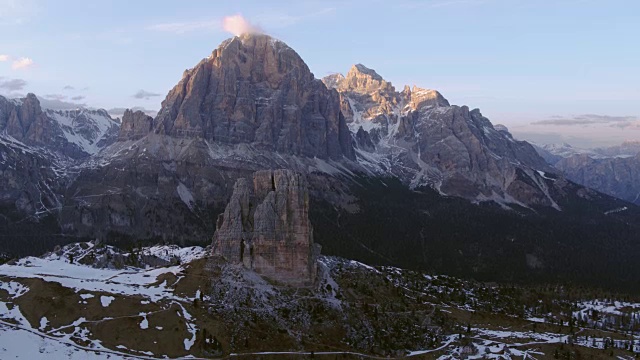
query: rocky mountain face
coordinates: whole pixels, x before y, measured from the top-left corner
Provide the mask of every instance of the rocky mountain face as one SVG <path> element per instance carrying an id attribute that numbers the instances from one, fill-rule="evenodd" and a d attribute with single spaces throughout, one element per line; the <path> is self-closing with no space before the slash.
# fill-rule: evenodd
<path id="1" fill-rule="evenodd" d="M 582 247 L 597 255 L 597 245 L 612 235 L 620 245 L 600 269 L 607 275 L 613 261 L 632 274 L 636 265 L 625 262 L 640 229 L 635 228 L 636 207 L 620 213 L 604 214 L 626 204 L 575 184 L 558 175 L 528 143 L 515 140 L 504 127 L 496 127 L 476 109 L 452 105 L 437 91 L 405 86 L 401 93 L 374 71 L 358 64 L 345 75 L 332 75 L 323 82 L 315 78 L 299 56 L 285 44 L 265 35 L 245 35 L 227 40 L 207 58 L 185 72 L 182 80 L 169 92 L 156 119 L 129 110 L 117 129 L 86 111 L 62 113 L 39 110 L 33 98 L 0 104 L 2 130 L 12 131 L 6 138 L 21 144 L 2 147 L 5 170 L 12 174 L 0 189 L 7 205 L 20 214 L 7 221 L 0 219 L 0 230 L 12 234 L 25 217 L 47 226 L 47 234 L 58 234 L 60 242 L 97 239 L 125 246 L 135 242 L 209 243 L 216 230 L 214 220 L 228 205 L 238 178 L 254 179 L 254 172 L 283 168 L 304 175 L 308 184 L 309 216 L 314 225 L 314 241 L 323 245 L 327 253 L 392 265 L 457 271 L 493 279 L 504 274 L 494 269 L 518 269 L 518 276 L 549 279 L 566 273 L 567 262 L 556 257 L 558 243 L 578 252 Z M 285 211 L 308 211 L 300 204 L 279 209 L 281 197 L 275 189 L 273 199 L 247 182 L 247 191 L 253 191 L 252 219 L 262 203 L 274 206 L 273 215 L 264 204 L 261 218 L 278 219 Z M 84 150 L 101 148 L 97 153 L 76 159 L 38 148 L 36 140 L 51 140 L 47 148 L 60 149 L 56 141 Z M 20 148 L 35 149 L 44 162 L 15 171 L 15 162 L 29 164 L 31 155 Z M 285 223 L 274 222 L 271 230 L 300 243 Z M 254 241 L 257 223 L 242 228 Z M 595 263 L 585 254 L 574 268 Z M 20 243 L 20 238 L 0 238 L 6 246 Z M 47 125 L 61 136 L 44 136 L 39 129 L 48 129 Z M 255 249 L 269 253 L 269 240 Z M 290 255 L 299 269 L 303 255 Z M 221 229 L 239 223 L 223 219 Z M 40 201 L 45 191 L 53 195 L 51 201 Z M 266 265 L 276 261 L 267 256 Z M 234 211 L 247 207 L 233 205 Z"/>
<path id="2" fill-rule="evenodd" d="M 536 150 L 548 163 L 553 165 L 568 179 L 610 195 L 633 203 L 640 204 L 640 149 L 640 142 L 634 141 L 625 141 L 620 145 L 608 147 L 589 149 L 575 148 L 568 144 L 551 144 L 536 146 Z"/>
<path id="3" fill-rule="evenodd" d="M 465 106 L 452 106 L 438 91 L 405 86 L 403 92 L 397 92 L 394 87 L 373 70 L 359 64 L 353 66 L 345 76 L 334 74 L 324 79 L 324 83 L 340 92 L 342 110 L 351 129 L 355 134 L 359 157 L 385 164 L 385 168 L 414 188 L 421 186 L 430 186 L 445 194 L 459 196 L 475 201 L 494 200 L 505 203 L 519 203 L 528 205 L 557 206 L 549 191 L 537 170 L 553 172 L 530 144 L 516 140 L 506 131 L 498 131 L 477 109 L 471 110 Z"/>
<path id="4" fill-rule="evenodd" d="M 152 119 L 139 112 L 126 112 L 117 141 L 88 162 L 66 191 L 68 201 L 73 205 L 64 208 L 61 216 L 63 225 L 78 236 L 94 236 L 105 237 L 115 233 L 138 238 L 170 239 L 184 242 L 209 240 L 216 227 L 208 219 L 223 210 L 233 190 L 235 179 L 246 177 L 259 170 L 285 168 L 307 174 L 314 194 L 329 198 L 340 206 L 348 206 L 352 199 L 344 194 L 346 187 L 342 179 L 364 169 L 356 160 L 351 135 L 340 109 L 338 92 L 330 90 L 319 80 L 315 79 L 302 59 L 285 44 L 265 35 L 246 35 L 226 41 L 207 58 L 185 73 L 178 85 L 169 92 L 157 117 Z"/>
<path id="5" fill-rule="evenodd" d="M 18 100 L 10 100 L 0 96 L 0 131 L 27 145 L 45 147 L 49 150 L 74 159 L 81 159 L 95 154 L 103 148 L 114 142 L 118 132 L 118 124 L 103 109 L 95 110 L 82 109 L 74 110 L 60 110 L 42 109 L 38 98 L 33 94 L 28 94 L 25 98 Z"/>
<path id="6" fill-rule="evenodd" d="M 242 178 L 237 180 L 230 200 L 224 212 L 218 219 L 217 229 L 213 241 L 213 253 L 222 256 L 232 263 L 241 263 L 245 267 L 279 282 L 290 284 L 310 284 L 315 279 L 319 252 L 319 246 L 313 242 L 313 232 L 309 217 L 309 197 L 306 180 L 303 175 L 285 169 L 273 171 L 269 170 L 255 172 L 252 181 Z"/>
<path id="7" fill-rule="evenodd" d="M 135 112 L 129 109 L 126 109 L 122 117 L 122 121 L 118 135 L 118 140 L 138 140 L 150 133 L 153 128 L 153 118 L 147 115 L 143 112 L 139 110 Z"/>
<path id="8" fill-rule="evenodd" d="M 35 150 L 12 138 L 0 137 L 0 206 L 6 215 L 10 212 L 17 212 L 21 214 L 21 218 L 32 216 L 35 218 L 61 206 L 59 195 L 65 180 L 61 175 L 64 171 L 65 163 L 58 157 L 51 153 Z"/>
<path id="9" fill-rule="evenodd" d="M 28 94 L 25 98 L 10 100 L 0 96 L 0 205 L 5 216 L 0 223 L 0 228 L 25 238 L 39 237 L 41 235 L 26 235 L 31 231 L 45 235 L 48 231 L 52 231 L 49 235 L 52 239 L 60 234 L 56 219 L 63 207 L 65 189 L 73 180 L 84 160 L 89 160 L 91 156 L 115 141 L 119 125 L 103 110 L 54 110 L 41 108 L 38 98 L 33 94 Z"/>
<path id="10" fill-rule="evenodd" d="M 245 35 L 226 41 L 207 58 L 191 69 L 186 71 L 178 85 L 168 94 L 156 119 L 158 125 L 157 132 L 178 137 L 201 138 L 227 144 L 248 143 L 260 149 L 310 157 L 338 159 L 344 156 L 349 159 L 355 159 L 348 129 L 341 114 L 337 94 L 327 89 L 320 80 L 315 78 L 299 55 L 284 43 L 265 35 Z"/>
<path id="11" fill-rule="evenodd" d="M 585 154 L 581 155 L 575 155 L 559 160 L 555 165 L 565 176 L 571 180 L 615 197 L 640 205 L 640 153 L 632 157 L 593 158 Z"/>

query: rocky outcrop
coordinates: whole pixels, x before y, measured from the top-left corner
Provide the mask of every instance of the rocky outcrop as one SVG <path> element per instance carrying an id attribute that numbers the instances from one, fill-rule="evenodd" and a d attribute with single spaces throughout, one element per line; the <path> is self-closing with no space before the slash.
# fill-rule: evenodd
<path id="1" fill-rule="evenodd" d="M 152 131 L 153 125 L 153 118 L 147 115 L 143 112 L 139 110 L 135 112 L 129 109 L 126 109 L 123 115 L 121 124 L 118 136 L 118 140 L 137 140 L 145 136 Z"/>
<path id="2" fill-rule="evenodd" d="M 49 120 L 40 107 L 40 103 L 34 94 L 30 93 L 20 101 L 12 101 L 3 98 L 3 110 L 1 116 L 0 124 L 4 125 L 4 129 L 7 134 L 20 141 L 27 142 L 41 143 L 45 139 L 50 139 L 54 134 L 49 133 L 47 124 Z"/>
<path id="3" fill-rule="evenodd" d="M 285 44 L 266 35 L 246 34 L 226 41 L 211 54 L 192 69 L 185 71 L 183 78 L 168 94 L 156 119 L 157 132 L 177 137 L 200 138 L 227 144 L 250 144 L 257 148 L 289 154 L 328 159 L 355 158 L 350 134 L 340 110 L 339 95 L 334 91 L 329 90 L 320 80 L 315 79 L 307 66 L 297 53 Z"/>
<path id="4" fill-rule="evenodd" d="M 388 118 L 387 114 L 392 114 L 394 109 L 401 101 L 401 96 L 395 90 L 391 83 L 387 82 L 375 71 L 361 64 L 357 64 L 352 66 L 346 76 L 339 74 L 330 75 L 322 80 L 329 87 L 336 89 L 340 93 L 341 99 L 341 109 L 352 132 L 356 132 L 359 126 L 365 125 L 365 130 L 370 128 L 362 120 L 368 118 L 371 122 L 385 126 L 390 122 L 397 122 L 397 117 Z"/>
<path id="5" fill-rule="evenodd" d="M 410 109 L 415 110 L 420 109 L 424 107 L 450 107 L 449 101 L 444 98 L 445 97 L 436 90 L 419 88 L 415 86 L 410 90 L 406 86 L 402 94 L 404 98 L 404 100 L 408 105 Z"/>
<path id="6" fill-rule="evenodd" d="M 251 180 L 243 178 L 237 180 L 230 200 L 223 214 L 219 217 L 213 243 L 213 253 L 222 256 L 232 263 L 241 263 L 247 268 L 279 282 L 295 285 L 309 284 L 315 279 L 319 246 L 313 243 L 313 232 L 309 218 L 309 197 L 306 180 L 303 175 L 287 170 L 267 170 L 255 172 Z"/>

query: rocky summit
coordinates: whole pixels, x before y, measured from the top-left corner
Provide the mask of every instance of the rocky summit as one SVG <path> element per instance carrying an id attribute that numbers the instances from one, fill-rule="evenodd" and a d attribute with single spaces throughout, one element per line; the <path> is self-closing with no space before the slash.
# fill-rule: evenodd
<path id="1" fill-rule="evenodd" d="M 350 134 L 340 110 L 338 94 L 327 89 L 321 81 L 314 78 L 308 67 L 295 51 L 282 42 L 265 35 L 243 35 L 226 41 L 192 69 L 185 71 L 183 78 L 168 94 L 156 119 L 158 132 L 179 137 L 198 137 L 227 144 L 248 143 L 262 149 L 303 156 L 335 159 L 343 157 L 354 159 Z"/>
<path id="2" fill-rule="evenodd" d="M 326 85 L 340 92 L 342 109 L 348 124 L 355 136 L 357 151 L 361 159 L 378 159 L 377 163 L 386 165 L 385 169 L 404 181 L 410 187 L 430 186 L 447 195 L 459 196 L 476 201 L 492 200 L 502 203 L 515 203 L 558 207 L 556 199 L 552 197 L 541 176 L 534 170 L 553 171 L 528 143 L 515 140 L 509 133 L 496 130 L 488 119 L 483 116 L 478 109 L 471 110 L 466 106 L 453 106 L 436 90 L 405 86 L 402 92 L 398 92 L 392 84 L 386 81 L 375 71 L 360 64 L 351 67 L 346 76 L 335 74 L 322 79 Z"/>
<path id="3" fill-rule="evenodd" d="M 245 178 L 238 179 L 228 205 L 218 219 L 217 229 L 213 241 L 213 254 L 222 256 L 232 263 L 241 263 L 246 267 L 277 281 L 289 284 L 310 284 L 315 280 L 320 246 L 313 243 L 313 232 L 309 217 L 309 194 L 304 176 L 289 170 L 267 170 L 254 173 L 252 181 Z"/>

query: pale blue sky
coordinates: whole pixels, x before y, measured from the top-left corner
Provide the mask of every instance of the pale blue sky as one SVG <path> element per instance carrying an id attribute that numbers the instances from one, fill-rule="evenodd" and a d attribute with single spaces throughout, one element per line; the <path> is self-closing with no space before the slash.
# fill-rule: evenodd
<path id="1" fill-rule="evenodd" d="M 166 93 L 181 77 L 183 70 L 194 65 L 230 36 L 220 26 L 222 17 L 239 13 L 268 33 L 286 42 L 300 54 L 318 78 L 333 72 L 346 72 L 353 63 L 362 63 L 374 69 L 398 88 L 405 84 L 437 89 L 453 103 L 478 108 L 495 123 L 503 123 L 522 132 L 584 132 L 598 136 L 611 131 L 611 137 L 640 139 L 640 1 L 559 0 L 555 1 L 531 0 L 257 1 L 148 1 L 0 0 L 0 93 L 51 95 L 103 108 L 139 106 L 157 110 Z M 601 117 L 593 123 L 573 119 L 582 114 L 615 116 L 627 119 Z M 561 116 L 563 125 L 527 125 L 532 122 L 552 119 Z M 32 59 L 33 64 L 19 69 L 16 61 L 23 57 Z M 133 96 L 144 89 L 139 99 Z"/>

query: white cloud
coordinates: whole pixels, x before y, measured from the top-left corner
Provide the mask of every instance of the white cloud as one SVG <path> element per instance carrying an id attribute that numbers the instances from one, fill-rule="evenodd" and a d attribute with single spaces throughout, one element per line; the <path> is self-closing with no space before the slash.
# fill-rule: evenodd
<path id="1" fill-rule="evenodd" d="M 0 55 L 0 62 L 5 62 L 9 60 L 10 59 L 9 55 Z"/>
<path id="2" fill-rule="evenodd" d="M 241 15 L 237 14 L 238 15 L 228 16 L 224 17 L 222 21 L 222 26 L 225 31 L 230 33 L 236 36 L 247 33 L 251 34 L 258 33 L 262 33 L 262 31 L 259 27 L 252 24 Z"/>
<path id="3" fill-rule="evenodd" d="M 23 57 L 14 61 L 12 64 L 12 68 L 16 70 L 19 69 L 25 69 L 30 67 L 33 66 L 34 62 L 31 58 Z"/>

